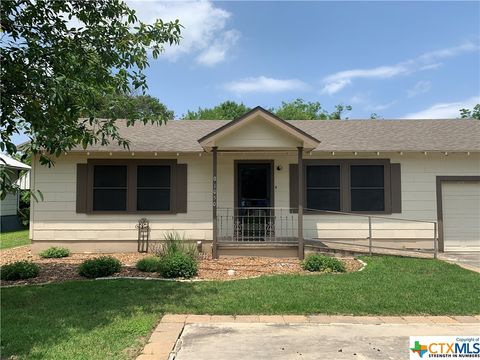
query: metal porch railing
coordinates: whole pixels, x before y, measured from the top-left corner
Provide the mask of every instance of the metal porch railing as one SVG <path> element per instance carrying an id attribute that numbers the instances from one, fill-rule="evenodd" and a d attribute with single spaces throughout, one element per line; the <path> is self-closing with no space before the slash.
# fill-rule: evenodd
<path id="1" fill-rule="evenodd" d="M 317 241 L 323 243 L 328 247 L 332 248 L 352 250 L 353 249 L 359 249 L 372 254 L 418 253 L 429 254 L 437 259 L 438 251 L 438 227 L 436 221 L 410 219 L 387 216 L 362 214 L 323 210 L 305 209 L 306 214 L 312 214 L 312 212 L 318 215 L 313 222 L 317 225 L 313 228 L 308 222 L 304 225 L 305 238 L 308 244 L 310 240 Z M 345 227 L 342 228 L 342 220 L 349 218 L 355 217 L 362 220 L 356 225 L 352 226 L 350 222 L 347 231 L 355 232 L 358 236 L 350 236 L 334 237 L 322 236 L 322 232 L 329 232 L 326 228 L 326 223 L 336 223 L 338 230 L 345 232 Z M 418 236 L 401 236 L 397 237 L 391 234 L 397 233 L 402 234 L 406 231 L 415 232 L 419 234 Z M 341 220 L 327 221 L 326 215 L 339 215 Z M 414 241 L 425 244 L 420 246 L 406 246 L 405 244 Z M 404 224 L 404 226 L 397 226 L 398 222 Z M 380 236 L 386 233 L 391 235 L 386 236 Z M 358 234 L 365 235 L 359 237 Z"/>
<path id="2" fill-rule="evenodd" d="M 387 216 L 333 211 L 322 211 L 306 208 L 304 212 L 303 221 L 303 236 L 306 245 L 322 247 L 332 250 L 342 250 L 364 252 L 371 254 L 427 254 L 436 258 L 438 253 L 438 227 L 435 221 L 411 219 Z M 247 207 L 243 208 L 217 208 L 217 242 L 222 243 L 251 244 L 271 243 L 298 245 L 298 213 L 296 208 L 262 207 Z"/>
<path id="3" fill-rule="evenodd" d="M 241 208 L 221 208 L 217 209 L 217 238 L 219 242 L 241 242 L 245 243 L 249 242 L 264 243 L 297 243 L 298 239 L 297 235 L 298 215 L 292 212 L 296 209 L 289 208 L 267 207 L 243 207 Z"/>

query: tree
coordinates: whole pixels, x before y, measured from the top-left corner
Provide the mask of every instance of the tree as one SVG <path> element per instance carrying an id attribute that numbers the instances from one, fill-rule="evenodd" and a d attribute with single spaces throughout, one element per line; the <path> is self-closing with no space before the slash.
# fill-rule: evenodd
<path id="1" fill-rule="evenodd" d="M 12 155 L 18 150 L 12 141 L 12 134 L 23 132 L 29 136 L 30 142 L 24 151 L 39 155 L 40 164 L 52 166 L 54 157 L 80 144 L 84 147 L 94 143 L 107 144 L 113 140 L 128 148 L 128 141 L 120 136 L 114 118 L 100 120 L 96 117 L 95 108 L 98 99 L 113 94 L 137 91 L 144 93 L 147 87 L 144 71 L 148 65 L 149 55 L 156 59 L 163 49 L 164 44 L 179 44 L 181 27 L 178 21 L 168 22 L 157 20 L 152 24 L 139 22 L 133 10 L 120 0 L 87 1 L 65 0 L 60 1 L 42 0 L 7 0 L 2 2 L 0 13 L 2 66 L 0 87 L 1 103 L 0 125 L 1 135 L 0 150 Z M 127 125 L 131 127 L 137 119 L 144 122 L 161 123 L 167 119 L 162 115 L 142 117 L 140 112 L 129 111 Z M 0 183 L 0 199 L 11 188 L 6 180 Z M 87 114 L 86 119 L 79 121 L 79 114 Z"/>
<path id="2" fill-rule="evenodd" d="M 322 108 L 321 104 L 318 102 L 306 102 L 302 99 L 298 98 L 290 102 L 282 102 L 282 105 L 277 108 L 272 108 L 269 110 L 281 118 L 287 120 L 313 120 L 336 119 L 342 119 L 342 114 L 346 111 L 351 111 L 352 107 L 348 105 L 346 106 L 340 104 L 335 106 L 335 110 L 333 112 L 329 112 Z"/>
<path id="3" fill-rule="evenodd" d="M 330 113 L 323 109 L 319 102 L 306 102 L 302 99 L 297 99 L 290 102 L 282 102 L 282 105 L 277 108 L 271 108 L 268 110 L 283 119 L 288 120 L 307 120 L 330 119 L 341 119 L 344 111 L 351 111 L 352 106 L 336 105 L 335 110 Z M 183 119 L 217 120 L 233 120 L 243 115 L 251 109 L 242 103 L 239 104 L 233 101 L 226 101 L 212 108 L 199 108 L 198 111 L 189 111 L 184 115 Z"/>
<path id="4" fill-rule="evenodd" d="M 251 109 L 242 103 L 239 104 L 233 101 L 226 101 L 212 108 L 203 108 L 199 107 L 197 111 L 188 111 L 186 115 L 184 115 L 183 119 L 192 120 L 198 119 L 201 120 L 233 120 L 243 115 Z"/>
<path id="5" fill-rule="evenodd" d="M 155 120 L 157 118 L 169 120 L 174 120 L 174 112 L 166 107 L 159 99 L 149 95 L 141 95 L 115 94 L 113 95 L 109 95 L 103 98 L 99 98 L 97 103 L 94 109 L 95 117 L 102 118 L 133 119 L 131 118 L 151 119 Z"/>
<path id="6" fill-rule="evenodd" d="M 474 119 L 480 120 L 480 104 L 476 104 L 471 111 L 471 109 L 462 109 L 458 110 L 460 111 L 461 118 L 465 118 Z"/>

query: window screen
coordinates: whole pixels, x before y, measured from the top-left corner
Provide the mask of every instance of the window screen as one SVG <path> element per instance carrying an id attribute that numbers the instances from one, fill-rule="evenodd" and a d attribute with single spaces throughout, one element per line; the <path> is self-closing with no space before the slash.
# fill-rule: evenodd
<path id="1" fill-rule="evenodd" d="M 127 166 L 99 165 L 94 167 L 93 194 L 93 210 L 100 211 L 125 211 L 127 204 Z"/>
<path id="2" fill-rule="evenodd" d="M 170 195 L 171 185 L 170 166 L 166 165 L 161 166 L 137 166 L 137 210 L 144 211 L 170 211 Z"/>
<path id="3" fill-rule="evenodd" d="M 340 165 L 315 165 L 306 167 L 306 204 L 308 209 L 337 211 L 340 211 Z"/>
<path id="4" fill-rule="evenodd" d="M 351 211 L 384 211 L 385 209 L 384 165 L 351 165 L 350 170 L 351 198 Z"/>

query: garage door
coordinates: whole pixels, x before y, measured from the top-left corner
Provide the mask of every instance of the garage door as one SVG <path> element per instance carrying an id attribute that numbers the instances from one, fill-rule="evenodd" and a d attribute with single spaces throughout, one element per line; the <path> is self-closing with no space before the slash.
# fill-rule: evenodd
<path id="1" fill-rule="evenodd" d="M 445 251 L 480 251 L 480 182 L 471 181 L 473 182 L 446 182 L 442 184 L 443 214 L 443 221 L 444 243 Z"/>

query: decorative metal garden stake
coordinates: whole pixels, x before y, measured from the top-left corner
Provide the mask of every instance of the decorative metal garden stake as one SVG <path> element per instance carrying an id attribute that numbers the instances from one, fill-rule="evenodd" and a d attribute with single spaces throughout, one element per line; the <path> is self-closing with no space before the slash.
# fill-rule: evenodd
<path id="1" fill-rule="evenodd" d="M 149 221 L 145 218 L 141 218 L 136 226 L 138 230 L 138 249 L 137 247 L 138 252 L 142 253 L 146 253 L 148 252 L 149 242 L 149 236 L 150 232 Z"/>

